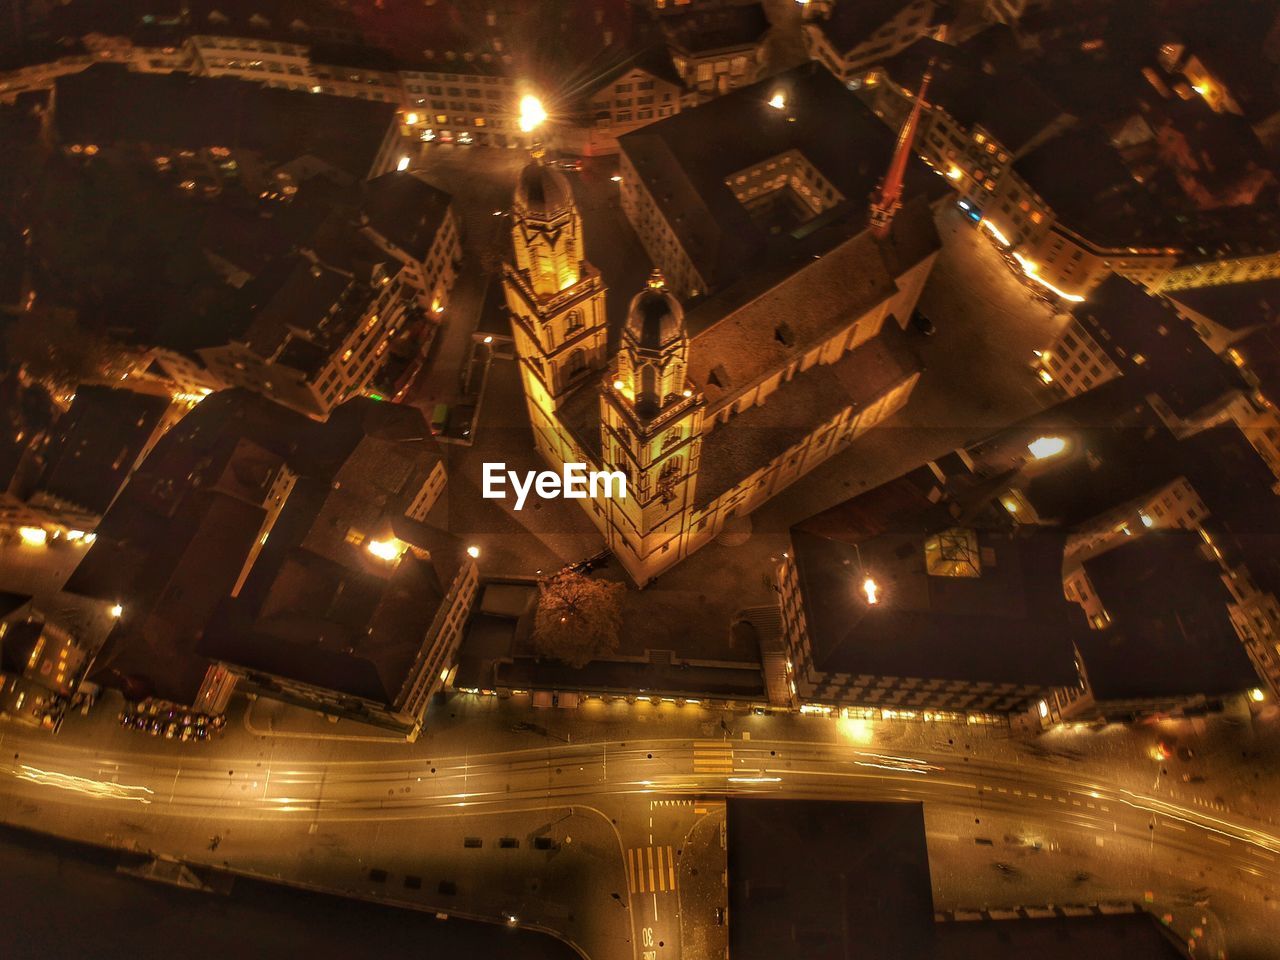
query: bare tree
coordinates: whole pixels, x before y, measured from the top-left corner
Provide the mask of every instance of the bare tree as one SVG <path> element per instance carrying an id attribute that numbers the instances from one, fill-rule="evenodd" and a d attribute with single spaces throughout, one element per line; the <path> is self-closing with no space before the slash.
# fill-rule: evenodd
<path id="1" fill-rule="evenodd" d="M 540 654 L 558 659 L 574 667 L 582 667 L 590 661 L 617 648 L 621 623 L 621 603 L 625 588 L 621 583 L 593 579 L 576 572 L 565 571 L 550 578 L 542 584 L 533 635 L 534 645 Z"/>

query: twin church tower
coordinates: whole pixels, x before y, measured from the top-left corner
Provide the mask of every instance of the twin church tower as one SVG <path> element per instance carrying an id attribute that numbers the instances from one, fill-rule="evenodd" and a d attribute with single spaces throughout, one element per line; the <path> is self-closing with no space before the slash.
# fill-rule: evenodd
<path id="1" fill-rule="evenodd" d="M 632 298 L 618 351 L 611 359 L 607 352 L 606 286 L 595 267 L 585 259 L 581 219 L 564 175 L 536 159 L 521 171 L 512 209 L 513 261 L 505 264 L 504 285 L 518 362 L 537 449 L 553 468 L 567 462 L 586 462 L 588 470 L 620 471 L 627 478 L 627 498 L 584 501 L 608 546 L 636 581 L 642 584 L 687 554 L 679 542 L 688 527 L 698 468 L 704 401 L 688 378 L 689 339 L 682 308 L 655 269 L 646 287 Z"/>

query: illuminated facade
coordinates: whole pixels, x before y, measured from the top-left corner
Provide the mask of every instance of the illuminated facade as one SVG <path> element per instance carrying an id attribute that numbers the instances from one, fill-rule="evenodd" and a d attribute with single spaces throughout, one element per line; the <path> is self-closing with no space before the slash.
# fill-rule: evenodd
<path id="1" fill-rule="evenodd" d="M 879 294 L 851 310 L 786 322 L 760 300 L 717 315 L 695 334 L 682 305 L 659 269 L 631 300 L 617 355 L 606 356 L 605 286 L 596 269 L 582 257 L 582 225 L 568 184 L 560 173 L 534 161 L 522 172 L 513 204 L 512 259 L 504 272 L 504 287 L 536 447 L 552 467 L 580 461 L 590 470 L 621 471 L 627 478 L 627 498 L 581 501 L 612 551 L 641 586 L 715 537 L 728 523 L 759 506 L 905 404 L 920 372 L 903 347 L 901 324 L 911 313 L 937 252 L 927 243 L 918 256 L 888 275 L 878 237 L 864 229 L 773 286 L 773 295 L 801 304 L 819 292 L 844 297 L 849 270 L 871 271 Z M 901 218 L 934 239 L 927 205 L 913 204 Z M 750 344 L 774 344 L 763 361 Z"/>

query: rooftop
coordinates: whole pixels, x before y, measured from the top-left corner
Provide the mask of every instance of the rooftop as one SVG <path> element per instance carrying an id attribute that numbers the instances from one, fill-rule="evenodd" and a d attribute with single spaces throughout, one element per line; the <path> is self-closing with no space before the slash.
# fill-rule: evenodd
<path id="1" fill-rule="evenodd" d="M 673 48 L 680 52 L 695 56 L 752 46 L 759 43 L 769 28 L 769 22 L 761 3 L 741 3 L 733 5 L 700 7 L 681 14 L 663 17 L 662 27 Z"/>
<path id="2" fill-rule="evenodd" d="M 817 64 L 808 63 L 622 136 L 619 143 L 696 269 L 714 291 L 804 247 L 810 256 L 824 251 L 804 244 L 821 225 L 841 223 L 841 229 L 826 232 L 827 248 L 867 226 L 869 196 L 887 169 L 896 137 L 858 97 Z M 726 181 L 748 169 L 795 151 L 840 193 L 832 207 L 791 231 L 774 235 L 747 210 Z M 921 161 L 913 159 L 907 176 L 906 197 L 941 195 L 946 189 Z M 778 110 L 767 102 L 781 92 L 786 107 Z M 706 150 L 707 142 L 716 142 L 717 150 Z"/>
<path id="3" fill-rule="evenodd" d="M 426 258 L 452 204 L 452 197 L 446 192 L 433 186 L 412 173 L 395 171 L 381 175 L 366 184 L 362 211 L 372 229 L 419 262 Z"/>
<path id="4" fill-rule="evenodd" d="M 1257 684 L 1257 676 L 1229 618 L 1227 607 L 1233 599 L 1222 581 L 1222 570 L 1214 558 L 1205 555 L 1203 539 L 1192 531 L 1166 530 L 1145 533 L 1085 562 L 1084 569 L 1111 622 L 1105 629 L 1090 631 L 1076 642 L 1097 701 L 1137 699 L 1203 694 L 1211 696 L 1237 693 Z"/>
<path id="5" fill-rule="evenodd" d="M 917 803 L 852 803 L 836 801 L 731 798 L 727 799 L 727 854 L 729 950 L 735 960 L 866 960 L 873 958 L 919 958 L 933 955 L 933 903 L 922 806 Z"/>
<path id="6" fill-rule="evenodd" d="M 1084 126 L 1078 126 L 1041 144 L 1014 163 L 1014 170 L 1051 208 L 1057 221 L 1096 245 L 1114 248 L 1164 246 L 1176 240 L 1179 234 L 1164 223 L 1163 211 L 1150 192 L 1134 178 L 1120 156 L 1100 131 Z"/>
<path id="7" fill-rule="evenodd" d="M 812 20 L 807 22 L 819 29 L 837 53 L 847 54 L 859 46 L 871 40 L 880 28 L 894 18 L 909 4 L 910 0 L 857 0 L 857 2 L 838 2 L 833 5 L 829 18 Z"/>
<path id="8" fill-rule="evenodd" d="M 357 181 L 368 176 L 397 108 L 394 104 L 320 94 L 294 92 L 227 78 L 197 77 L 182 73 L 165 74 L 135 72 L 116 64 L 97 64 L 80 73 L 57 78 L 54 129 L 59 142 L 88 144 L 145 143 L 164 148 L 196 150 L 214 146 L 259 152 L 268 162 L 281 164 L 309 154 Z"/>
<path id="9" fill-rule="evenodd" d="M 791 554 L 796 569 L 815 666 L 823 672 L 981 682 L 1036 687 L 1071 686 L 1077 682 L 1072 643 L 1087 632 L 1084 615 L 1062 595 L 1062 563 L 1067 534 L 1051 528 L 1011 524 L 1003 508 L 980 499 L 970 508 L 944 498 L 935 473 L 922 468 L 795 525 L 791 533 Z M 861 586 L 868 577 L 878 585 L 879 602 L 868 603 Z M 937 565 L 938 557 L 963 554 L 963 572 L 951 571 L 952 563 Z"/>
<path id="10" fill-rule="evenodd" d="M 126 480 L 133 466 L 170 406 L 170 398 L 103 386 L 80 385 L 70 408 L 58 422 L 56 438 L 48 457 L 48 465 L 39 484 L 39 490 L 97 514 L 104 513 Z"/>
<path id="11" fill-rule="evenodd" d="M 833 419 L 843 409 L 850 406 L 856 415 L 920 372 L 920 363 L 898 325 L 889 320 L 879 335 L 831 364 L 817 364 L 778 387 L 762 404 L 750 407 L 704 436 L 695 496 L 696 504 L 704 506 L 793 446 L 816 427 Z"/>
<path id="12" fill-rule="evenodd" d="M 987 72 L 977 51 L 965 45 L 956 46 L 925 37 L 884 62 L 884 70 L 898 84 L 911 92 L 918 89 L 927 65 L 933 61 L 933 71 L 927 98 L 929 106 L 937 106 L 969 130 L 979 125 L 1016 157 L 1048 131 L 1069 120 L 1064 110 L 1033 78 L 1014 68 L 994 73 Z"/>
<path id="13" fill-rule="evenodd" d="M 1193 416 L 1245 386 L 1237 370 L 1218 357 L 1198 334 L 1192 324 L 1180 317 L 1169 302 L 1122 277 L 1112 274 L 1091 294 L 1088 301 L 1073 308 L 1073 315 L 1124 375 L 1142 378 L 1180 418 Z"/>
<path id="14" fill-rule="evenodd" d="M 935 960 L 1014 960 L 1019 957 L 1033 956 L 1040 960 L 1077 960 L 1084 955 L 1094 960 L 1186 960 L 1187 955 L 1181 942 L 1157 917 L 1141 910 L 1134 912 L 1006 919 L 987 919 L 945 922 L 937 925 Z"/>
<path id="15" fill-rule="evenodd" d="M 1211 285 L 1170 291 L 1166 296 L 1176 304 L 1184 306 L 1228 330 L 1241 331 L 1272 323 L 1280 318 L 1280 278 L 1269 278 L 1249 282 Z"/>

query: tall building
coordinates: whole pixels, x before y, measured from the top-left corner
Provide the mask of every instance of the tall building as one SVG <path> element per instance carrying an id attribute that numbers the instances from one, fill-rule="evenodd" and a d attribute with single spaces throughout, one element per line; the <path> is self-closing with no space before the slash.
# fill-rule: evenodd
<path id="1" fill-rule="evenodd" d="M 658 268 L 629 304 L 615 355 L 609 356 L 605 281 L 584 255 L 582 220 L 565 176 L 535 160 L 521 172 L 513 204 L 511 257 L 503 284 L 536 447 L 549 464 L 579 463 L 626 477 L 626 499 L 609 498 L 602 486 L 583 504 L 625 569 L 642 585 L 715 537 L 726 524 L 751 511 L 904 405 L 921 371 L 902 334 L 940 245 L 923 188 L 937 183 L 918 163 L 908 167 L 909 136 L 895 150 L 891 135 L 858 99 L 824 72 L 805 66 L 622 137 L 623 206 Z M 888 168 L 877 204 L 886 211 L 873 230 L 866 199 Z"/>

